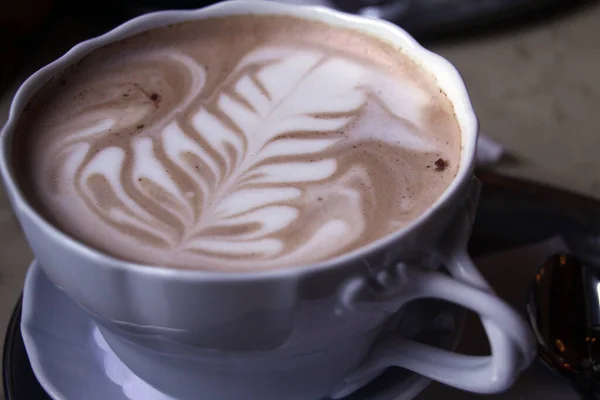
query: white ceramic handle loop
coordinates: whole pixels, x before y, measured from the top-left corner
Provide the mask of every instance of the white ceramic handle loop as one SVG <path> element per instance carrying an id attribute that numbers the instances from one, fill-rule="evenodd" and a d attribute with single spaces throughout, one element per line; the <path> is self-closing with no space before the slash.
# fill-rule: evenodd
<path id="1" fill-rule="evenodd" d="M 384 291 L 379 301 L 369 294 L 366 282 L 357 280 L 349 283 L 341 301 L 358 312 L 366 311 L 372 307 L 399 308 L 409 301 L 426 298 L 436 298 L 452 302 L 470 309 L 479 314 L 489 339 L 492 356 L 468 356 L 433 347 L 391 335 L 379 341 L 367 358 L 345 381 L 345 387 L 336 392 L 333 398 L 340 398 L 352 392 L 388 367 L 393 366 L 405 368 L 437 381 L 468 391 L 480 393 L 494 393 L 502 391 L 510 387 L 522 369 L 528 366 L 534 356 L 534 342 L 529 328 L 520 315 L 507 304 L 491 292 L 462 282 L 438 272 L 423 270 L 401 264 L 397 265 L 398 287 L 392 292 Z M 359 299 L 370 295 L 369 304 L 361 305 Z M 460 269 L 476 267 L 463 265 Z"/>
<path id="2" fill-rule="evenodd" d="M 331 397 L 338 398 L 344 397 L 364 385 L 388 367 L 394 366 L 405 368 L 437 381 L 468 391 L 489 394 L 503 391 L 510 387 L 520 372 L 531 363 L 535 355 L 535 342 L 529 327 L 521 316 L 507 304 L 495 295 L 470 258 L 465 248 L 469 233 L 470 217 L 467 212 L 457 217 L 445 240 L 446 247 L 441 249 L 440 256 L 452 277 L 439 272 L 400 264 L 390 271 L 382 272 L 376 277 L 378 289 L 372 289 L 365 277 L 357 277 L 347 282 L 342 291 L 340 301 L 341 312 L 371 312 L 375 309 L 398 310 L 409 301 L 426 298 L 436 298 L 455 303 L 475 311 L 480 317 L 491 347 L 491 356 L 468 356 L 437 348 L 391 335 L 381 339 L 360 366 L 346 379 L 344 383 Z"/>

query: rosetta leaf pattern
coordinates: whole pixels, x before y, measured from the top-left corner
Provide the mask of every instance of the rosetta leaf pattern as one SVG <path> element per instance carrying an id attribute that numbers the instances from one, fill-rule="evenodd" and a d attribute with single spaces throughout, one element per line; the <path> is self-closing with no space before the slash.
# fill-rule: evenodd
<path id="1" fill-rule="evenodd" d="M 286 246 L 275 234 L 286 229 L 301 217 L 296 201 L 301 198 L 305 185 L 323 181 L 335 175 L 338 165 L 335 159 L 320 155 L 344 137 L 339 133 L 357 118 L 357 112 L 365 103 L 368 93 L 361 86 L 364 70 L 360 65 L 313 51 L 292 52 L 279 49 L 267 49 L 250 53 L 222 84 L 218 92 L 183 120 L 174 114 L 155 136 L 133 137 L 129 148 L 108 147 L 94 154 L 75 140 L 68 163 L 76 164 L 80 171 L 77 186 L 86 203 L 106 222 L 169 248 L 187 252 L 215 255 L 253 256 L 267 258 L 281 254 Z M 332 220 L 323 225 L 323 231 L 339 232 L 345 225 L 340 221 Z M 100 121 L 98 127 L 87 129 L 95 134 L 107 127 L 107 121 Z M 355 193 L 339 194 L 357 202 Z M 202 68 L 186 62 L 186 68 Z M 197 87 L 194 94 L 198 95 L 203 87 Z M 342 72 L 345 79 L 335 79 Z"/>

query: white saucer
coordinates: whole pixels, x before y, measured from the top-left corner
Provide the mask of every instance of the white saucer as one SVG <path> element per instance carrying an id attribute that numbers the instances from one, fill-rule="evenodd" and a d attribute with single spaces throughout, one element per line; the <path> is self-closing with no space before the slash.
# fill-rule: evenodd
<path id="1" fill-rule="evenodd" d="M 113 354 L 93 322 L 70 298 L 50 282 L 35 260 L 29 268 L 24 288 L 21 329 L 24 342 L 34 373 L 42 386 L 54 400 L 177 400 L 156 390 L 138 378 Z M 446 303 L 427 301 L 409 305 L 397 329 L 403 337 L 415 338 L 419 341 L 448 349 L 454 349 L 458 341 L 464 321 L 464 311 Z M 388 371 L 364 388 L 343 400 L 412 400 L 429 384 L 429 380 L 406 370 L 394 368 Z M 394 395 L 400 391 L 400 398 Z"/>

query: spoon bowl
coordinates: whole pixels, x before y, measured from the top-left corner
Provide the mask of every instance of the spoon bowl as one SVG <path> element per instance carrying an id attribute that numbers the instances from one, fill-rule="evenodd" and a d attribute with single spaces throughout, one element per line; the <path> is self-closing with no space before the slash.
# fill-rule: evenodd
<path id="1" fill-rule="evenodd" d="M 543 363 L 552 370 L 567 378 L 584 399 L 597 400 L 600 387 L 600 269 L 569 254 L 561 253 L 548 258 L 540 267 L 530 287 L 527 309 L 529 321 L 534 331 L 538 344 L 538 354 Z"/>

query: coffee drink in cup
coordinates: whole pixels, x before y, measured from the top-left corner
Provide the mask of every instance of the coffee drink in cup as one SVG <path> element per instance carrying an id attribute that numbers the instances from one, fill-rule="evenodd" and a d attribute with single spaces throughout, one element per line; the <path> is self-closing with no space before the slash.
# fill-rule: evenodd
<path id="1" fill-rule="evenodd" d="M 121 259 L 155 266 L 224 271 L 254 271 L 312 264 L 352 252 L 400 229 L 416 219 L 441 196 L 455 176 L 460 163 L 461 135 L 452 105 L 431 74 L 393 45 L 354 30 L 288 16 L 244 15 L 187 22 L 150 30 L 94 51 L 50 81 L 31 102 L 18 123 L 13 149 L 15 167 L 27 197 L 43 216 L 68 235 L 96 249 Z"/>

